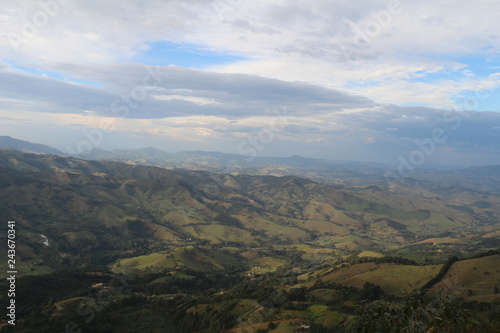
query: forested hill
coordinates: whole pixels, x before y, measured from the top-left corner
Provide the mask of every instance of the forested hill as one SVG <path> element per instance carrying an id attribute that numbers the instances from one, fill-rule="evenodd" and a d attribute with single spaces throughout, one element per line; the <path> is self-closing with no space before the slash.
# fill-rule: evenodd
<path id="1" fill-rule="evenodd" d="M 16 222 L 16 266 L 19 278 L 20 318 L 25 332 L 51 332 L 72 321 L 88 332 L 111 332 L 115 329 L 178 332 L 226 332 L 242 326 L 256 331 L 281 329 L 289 333 L 309 326 L 310 332 L 342 331 L 373 320 L 370 313 L 357 313 L 356 304 L 367 299 L 375 311 L 387 311 L 378 299 L 399 299 L 392 310 L 405 312 L 415 302 L 399 298 L 402 293 L 420 294 L 421 287 L 429 286 L 429 297 L 442 292 L 492 304 L 498 299 L 499 272 L 489 268 L 499 264 L 496 252 L 483 258 L 450 262 L 447 257 L 467 258 L 477 252 L 498 249 L 500 200 L 496 195 L 464 190 L 441 193 L 417 187 L 413 191 L 393 192 L 377 186 L 332 186 L 293 176 L 275 177 L 162 168 L 40 154 L 30 154 L 9 150 L 0 150 L 0 219 Z M 424 313 L 455 310 L 465 314 L 462 305 L 452 300 L 433 303 L 426 298 L 420 306 Z M 98 301 L 92 317 L 82 317 L 77 309 L 88 305 L 100 292 L 113 290 L 106 302 Z M 128 282 L 118 290 L 107 286 L 124 279 Z M 133 321 L 135 313 L 143 313 L 139 327 Z M 496 311 L 495 305 L 486 305 L 488 317 Z M 456 327 L 454 321 L 446 321 L 446 327 Z M 428 322 L 427 327 L 434 328 L 437 322 Z M 485 325 L 494 325 L 485 319 Z"/>
<path id="2" fill-rule="evenodd" d="M 207 244 L 219 247 L 232 245 L 253 248 L 276 244 L 291 245 L 298 241 L 315 249 L 326 247 L 352 251 L 373 250 L 382 252 L 388 249 L 403 248 L 445 235 L 452 238 L 459 248 L 469 246 L 469 242 L 458 238 L 474 229 L 474 242 L 490 242 L 495 239 L 484 238 L 498 219 L 500 200 L 496 196 L 469 192 L 451 200 L 437 193 L 419 192 L 412 194 L 394 193 L 375 186 L 349 188 L 322 184 L 294 176 L 279 177 L 220 174 L 179 169 L 172 170 L 104 161 L 91 161 L 52 155 L 39 155 L 3 150 L 0 154 L 0 191 L 3 219 L 16 219 L 25 234 L 25 249 L 32 261 L 40 260 L 40 234 L 47 236 L 65 252 L 65 262 L 72 265 L 88 263 L 106 265 L 111 264 L 121 257 L 129 257 L 132 245 L 134 254 L 148 254 L 169 246 Z"/>

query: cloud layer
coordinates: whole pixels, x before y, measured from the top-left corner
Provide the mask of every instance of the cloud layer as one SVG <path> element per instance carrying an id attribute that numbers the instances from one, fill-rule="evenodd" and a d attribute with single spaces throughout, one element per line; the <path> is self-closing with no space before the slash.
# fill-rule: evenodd
<path id="1" fill-rule="evenodd" d="M 418 143 L 431 138 L 434 129 L 442 130 L 446 139 L 427 160 L 433 163 L 450 164 L 499 163 L 500 113 L 479 111 L 498 111 L 497 101 L 500 71 L 497 65 L 500 47 L 499 1 L 376 1 L 263 1 L 246 2 L 241 0 L 199 1 L 111 1 L 30 0 L 26 1 L 7 1 L 0 11 L 2 37 L 0 41 L 0 130 L 11 135 L 36 141 L 37 135 L 50 144 L 58 143 L 49 133 L 57 133 L 74 147 L 83 140 L 89 140 L 82 131 L 99 130 L 104 122 L 114 129 L 103 134 L 102 145 L 156 145 L 166 142 L 180 149 L 204 149 L 240 152 L 252 140 L 259 144 L 258 154 L 298 154 L 331 158 L 373 160 L 391 163 L 419 148 Z M 157 46 L 163 43 L 203 58 L 204 52 L 221 56 L 220 61 L 185 67 L 167 65 L 177 62 L 173 54 Z M 153 66 L 151 59 L 170 59 Z M 469 112 L 460 114 L 451 109 Z"/>

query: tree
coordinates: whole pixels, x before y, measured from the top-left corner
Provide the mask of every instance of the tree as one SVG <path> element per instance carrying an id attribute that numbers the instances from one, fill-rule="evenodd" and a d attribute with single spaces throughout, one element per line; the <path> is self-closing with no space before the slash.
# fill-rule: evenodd
<path id="1" fill-rule="evenodd" d="M 459 300 L 452 296 L 447 296 L 432 301 L 422 298 L 414 297 L 405 299 L 403 303 L 398 303 L 383 301 L 377 301 L 362 307 L 360 315 L 354 323 L 352 329 L 356 332 L 367 333 L 384 332 L 388 333 L 411 332 L 428 332 L 439 333 L 444 332 L 467 333 L 478 332 L 480 329 L 480 325 L 470 312 L 463 308 Z"/>
<path id="2" fill-rule="evenodd" d="M 273 330 L 277 328 L 277 326 L 274 322 L 270 322 L 268 325 L 268 329 L 271 330 Z"/>
<path id="3" fill-rule="evenodd" d="M 360 292 L 359 297 L 360 300 L 376 300 L 380 298 L 382 296 L 383 292 L 382 288 L 378 285 L 373 284 L 369 282 L 366 282 Z"/>

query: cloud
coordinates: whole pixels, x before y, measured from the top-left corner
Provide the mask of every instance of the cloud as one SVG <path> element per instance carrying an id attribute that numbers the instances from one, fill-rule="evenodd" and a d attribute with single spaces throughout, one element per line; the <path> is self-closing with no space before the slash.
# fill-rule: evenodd
<path id="1" fill-rule="evenodd" d="M 419 54 L 494 53 L 500 44 L 499 32 L 500 24 L 493 13 L 499 10 L 500 4 L 496 1 L 469 2 L 464 0 L 426 1 L 416 3 L 395 0 L 381 1 L 362 0 L 351 3 L 339 0 L 333 1 L 322 0 L 311 3 L 300 1 L 275 1 L 257 0 L 250 3 L 236 0 L 202 1 L 165 1 L 161 0 L 129 1 L 110 0 L 105 2 L 93 0 L 83 2 L 71 1 L 48 17 L 46 24 L 41 24 L 16 53 L 9 46 L 9 34 L 23 35 L 23 27 L 30 21 L 33 25 L 37 13 L 45 12 L 39 1 L 27 0 L 20 2 L 7 3 L 2 10 L 5 34 L 3 41 L 4 56 L 15 55 L 38 60 L 42 59 L 101 62 L 106 61 L 122 61 L 147 50 L 147 42 L 163 40 L 193 43 L 217 50 L 252 56 L 258 59 L 264 56 L 283 58 L 290 57 L 320 59 L 326 62 L 336 62 L 340 59 L 346 60 L 342 47 L 353 49 L 362 58 L 392 56 L 411 57 L 417 49 Z M 366 35 L 363 45 L 355 42 L 360 31 Z"/>
<path id="2" fill-rule="evenodd" d="M 39 106 L 33 107 L 48 112 L 80 113 L 90 111 L 103 116 L 124 116 L 141 119 L 170 117 L 184 115 L 224 115 L 232 118 L 270 114 L 274 108 L 290 105 L 289 113 L 298 113 L 302 107 L 320 113 L 325 107 L 339 109 L 365 106 L 374 104 L 368 98 L 343 93 L 337 90 L 296 82 L 288 82 L 268 78 L 239 74 L 221 74 L 172 66 L 157 67 L 135 64 L 71 66 L 71 74 L 80 79 L 103 82 L 107 86 L 103 88 L 96 88 L 43 77 L 6 71 L 0 71 L 0 91 L 3 96 L 17 101 L 40 102 Z M 59 69 L 69 69 L 69 65 L 63 64 Z M 178 96 L 175 98 L 165 98 L 165 96 Z"/>
<path id="3" fill-rule="evenodd" d="M 102 105 L 108 103 L 111 98 L 110 94 L 100 90 L 70 83 L 60 81 L 55 79 L 33 75 L 21 74 L 4 70 L 0 70 L 0 91 L 3 97 L 14 100 L 18 103 L 23 103 L 21 101 L 41 103 L 33 107 L 55 112 L 67 110 L 72 110 L 78 112 L 93 105 Z"/>
<path id="4" fill-rule="evenodd" d="M 192 45 L 223 54 L 238 55 L 246 59 L 206 68 L 218 72 L 252 74 L 291 81 L 302 81 L 348 91 L 385 103 L 415 103 L 415 96 L 423 96 L 422 105 L 437 107 L 451 106 L 458 90 L 467 88 L 452 81 L 429 82 L 412 86 L 413 94 L 397 86 L 408 86 L 414 78 L 438 71 L 458 73 L 469 65 L 453 59 L 456 55 L 488 57 L 490 61 L 497 61 L 500 48 L 500 22 L 494 14 L 500 10 L 499 1 L 483 1 L 477 2 L 448 0 L 412 2 L 395 0 L 361 1 L 352 2 L 319 0 L 314 2 L 257 0 L 250 3 L 239 0 L 176 1 L 172 0 L 121 1 L 117 0 L 103 1 L 91 0 L 83 2 L 56 0 L 45 2 L 28 0 L 6 3 L 0 11 L 3 36 L 0 40 L 0 58 L 34 65 L 51 67 L 53 63 L 67 62 L 68 66 L 87 63 L 109 64 L 137 59 L 152 47 L 150 43 L 164 41 Z M 486 77 L 481 73 L 477 73 L 477 78 Z M 48 8 L 44 3 L 56 4 Z"/>
<path id="5" fill-rule="evenodd" d="M 7 2 L 0 10 L 0 111 L 2 117 L 12 118 L 1 129 L 8 132 L 17 122 L 19 131 L 31 121 L 30 132 L 39 127 L 56 129 L 77 141 L 82 128 L 97 128 L 102 119 L 112 120 L 117 128 L 106 137 L 111 142 L 139 145 L 140 140 L 169 139 L 182 146 L 186 141 L 212 142 L 214 149 L 232 149 L 228 142 L 249 137 L 268 127 L 276 112 L 285 114 L 287 125 L 274 134 L 277 153 L 299 149 L 306 154 L 354 157 L 397 160 L 397 154 L 416 148 L 415 140 L 426 140 L 437 127 L 446 132 L 447 141 L 439 146 L 448 153 L 481 150 L 492 159 L 498 156 L 499 131 L 491 125 L 499 123 L 498 113 L 472 112 L 459 123 L 446 109 L 464 109 L 463 100 L 484 101 L 476 94 L 486 87 L 494 95 L 499 85 L 497 64 L 500 47 L 500 22 L 497 17 L 500 2 L 483 0 L 479 2 L 442 0 L 413 2 L 392 0 L 346 2 L 340 0 L 292 1 L 192 0 L 99 1 L 28 0 Z M 142 54 L 161 54 L 163 43 L 187 48 L 191 47 L 231 60 L 207 62 L 199 69 L 172 66 L 154 67 Z"/>
<path id="6" fill-rule="evenodd" d="M 346 94 L 336 90 L 298 82 L 289 82 L 250 75 L 217 73 L 172 66 L 156 67 L 137 64 L 95 65 L 73 65 L 62 63 L 56 65 L 62 72 L 82 80 L 103 82 L 104 86 L 99 88 L 5 70 L 0 71 L 0 109 L 24 110 L 22 119 L 43 123 L 57 124 L 70 127 L 77 131 L 99 127 L 103 119 L 112 124 L 116 133 L 133 133 L 137 135 L 156 135 L 173 140 L 202 143 L 239 141 L 257 134 L 265 128 L 271 128 L 273 119 L 278 115 L 285 118 L 284 125 L 272 135 L 276 141 L 294 146 L 325 144 L 344 150 L 350 146 L 355 151 L 364 151 L 371 146 L 373 156 L 387 156 L 388 150 L 392 154 L 403 153 L 416 147 L 418 142 L 432 138 L 433 129 L 442 129 L 448 139 L 439 146 L 457 152 L 478 149 L 500 150 L 500 133 L 490 125 L 500 123 L 500 113 L 478 112 L 460 113 L 434 108 L 377 104 L 364 97 Z M 12 117 L 17 113 L 13 110 L 2 114 Z M 114 112 L 125 107 L 127 114 Z M 316 146 L 309 153 L 320 149 Z M 138 91 L 146 91 L 143 96 Z"/>

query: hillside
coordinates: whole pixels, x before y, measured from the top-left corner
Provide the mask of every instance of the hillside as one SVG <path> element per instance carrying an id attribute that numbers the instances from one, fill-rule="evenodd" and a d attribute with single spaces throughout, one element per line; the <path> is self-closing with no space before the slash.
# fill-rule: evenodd
<path id="1" fill-rule="evenodd" d="M 327 329 L 355 325 L 355 304 L 365 299 L 395 298 L 404 303 L 404 294 L 416 293 L 439 273 L 447 257 L 454 255 L 466 258 L 472 253 L 498 248 L 500 200 L 496 195 L 457 189 L 444 192 L 416 187 L 411 191 L 403 190 L 388 191 L 373 185 L 350 187 L 323 184 L 295 176 L 261 176 L 163 168 L 0 150 L 0 213 L 2 220 L 16 220 L 17 245 L 16 250 L 20 297 L 26 300 L 23 306 L 25 332 L 51 332 L 72 319 L 86 331 L 106 332 L 106 327 L 151 331 L 194 332 L 210 325 L 212 332 L 265 329 L 274 320 L 282 332 L 294 332 L 305 322 L 323 332 Z M 455 262 L 445 276 L 434 285 L 435 291 L 448 288 L 447 281 L 466 286 L 468 299 L 494 303 L 498 298 L 494 291 L 498 284 L 497 255 Z M 99 294 L 100 287 L 117 279 L 130 281 L 106 302 L 90 323 L 75 315 L 77 308 Z M 134 313 L 142 313 L 141 327 L 133 325 Z M 170 316 L 158 318 L 159 308 Z M 34 285 L 44 287 L 31 294 Z"/>
<path id="2" fill-rule="evenodd" d="M 257 156 L 252 158 L 242 155 L 217 152 L 193 151 L 187 151 L 175 153 L 169 153 L 163 150 L 151 147 L 127 150 L 105 150 L 96 148 L 82 156 L 73 156 L 90 160 L 113 161 L 133 165 L 152 166 L 169 169 L 181 168 L 191 170 L 201 170 L 219 173 L 244 174 L 249 175 L 296 176 L 309 179 L 321 183 L 336 185 L 358 186 L 375 185 L 387 190 L 395 187 L 400 191 L 411 193 L 416 190 L 434 192 L 444 195 L 451 191 L 457 192 L 470 191 L 500 195 L 500 178 L 498 165 L 464 168 L 431 169 L 433 168 L 417 169 L 408 177 L 400 177 L 396 169 L 389 166 L 375 163 L 364 163 L 348 161 L 336 161 L 324 159 L 302 157 L 297 155 L 286 157 L 271 157 Z M 67 155 L 54 148 L 9 137 L 0 137 L 0 147 L 14 149 L 24 152 L 33 152 L 65 156 Z"/>
<path id="3" fill-rule="evenodd" d="M 0 136 L 0 148 L 8 148 L 13 149 L 27 153 L 48 154 L 60 155 L 64 155 L 62 152 L 52 147 L 45 145 L 21 140 L 13 138 L 9 136 Z"/>
<path id="4" fill-rule="evenodd" d="M 435 294 L 439 293 L 452 294 L 462 297 L 469 301 L 485 302 L 500 301 L 500 294 L 497 289 L 500 288 L 500 255 L 496 255 L 488 256 L 480 258 L 465 260 L 454 263 L 442 280 L 434 286 L 430 291 Z"/>
<path id="5" fill-rule="evenodd" d="M 285 245 L 292 241 L 300 241 L 317 250 L 324 248 L 336 248 L 333 255 L 345 255 L 350 252 L 371 249 L 382 251 L 401 249 L 411 246 L 426 250 L 425 240 L 447 233 L 455 249 L 464 249 L 480 242 L 494 246 L 499 237 L 495 233 L 500 203 L 497 196 L 463 192 L 451 202 L 434 193 L 420 193 L 412 195 L 388 192 L 376 187 L 343 188 L 331 186 L 292 176 L 285 177 L 212 174 L 200 171 L 172 170 L 142 166 L 132 166 L 115 162 L 100 162 L 48 155 L 39 155 L 0 151 L 2 214 L 3 219 L 16 219 L 27 237 L 25 244 L 31 253 L 38 253 L 39 234 L 44 234 L 66 250 L 65 262 L 81 264 L 85 256 L 92 256 L 95 249 L 105 250 L 98 257 L 101 264 L 110 264 L 113 258 L 131 255 L 125 243 L 143 239 L 137 246 L 136 253 L 143 254 L 181 244 L 194 245 L 237 246 L 261 247 L 267 244 Z M 470 206 L 468 202 L 482 202 L 481 207 Z M 127 237 L 127 242 L 123 243 L 122 237 Z"/>
<path id="6" fill-rule="evenodd" d="M 120 257 L 130 257 L 133 253 L 142 255 L 180 245 L 244 246 L 254 248 L 300 241 L 316 250 L 324 248 L 337 248 L 330 256 L 342 256 L 352 252 L 370 249 L 386 251 L 421 245 L 425 239 L 449 233 L 455 248 L 464 249 L 480 241 L 494 245 L 498 237 L 493 234 L 500 200 L 495 196 L 481 197 L 482 201 L 490 203 L 487 208 L 464 208 L 466 200 L 479 200 L 478 195 L 471 193 L 462 200 L 449 202 L 436 196 L 408 195 L 388 192 L 376 187 L 361 187 L 352 189 L 331 186 L 292 176 L 284 177 L 211 174 L 199 171 L 173 170 L 108 162 L 89 161 L 48 155 L 37 155 L 3 151 L 0 155 L 1 179 L 2 219 L 16 219 L 25 237 L 26 251 L 33 262 L 40 260 L 40 233 L 46 236 L 65 253 L 63 262 L 79 266 L 86 261 L 108 265 Z M 468 236 L 472 227 L 476 228 L 472 239 Z"/>

